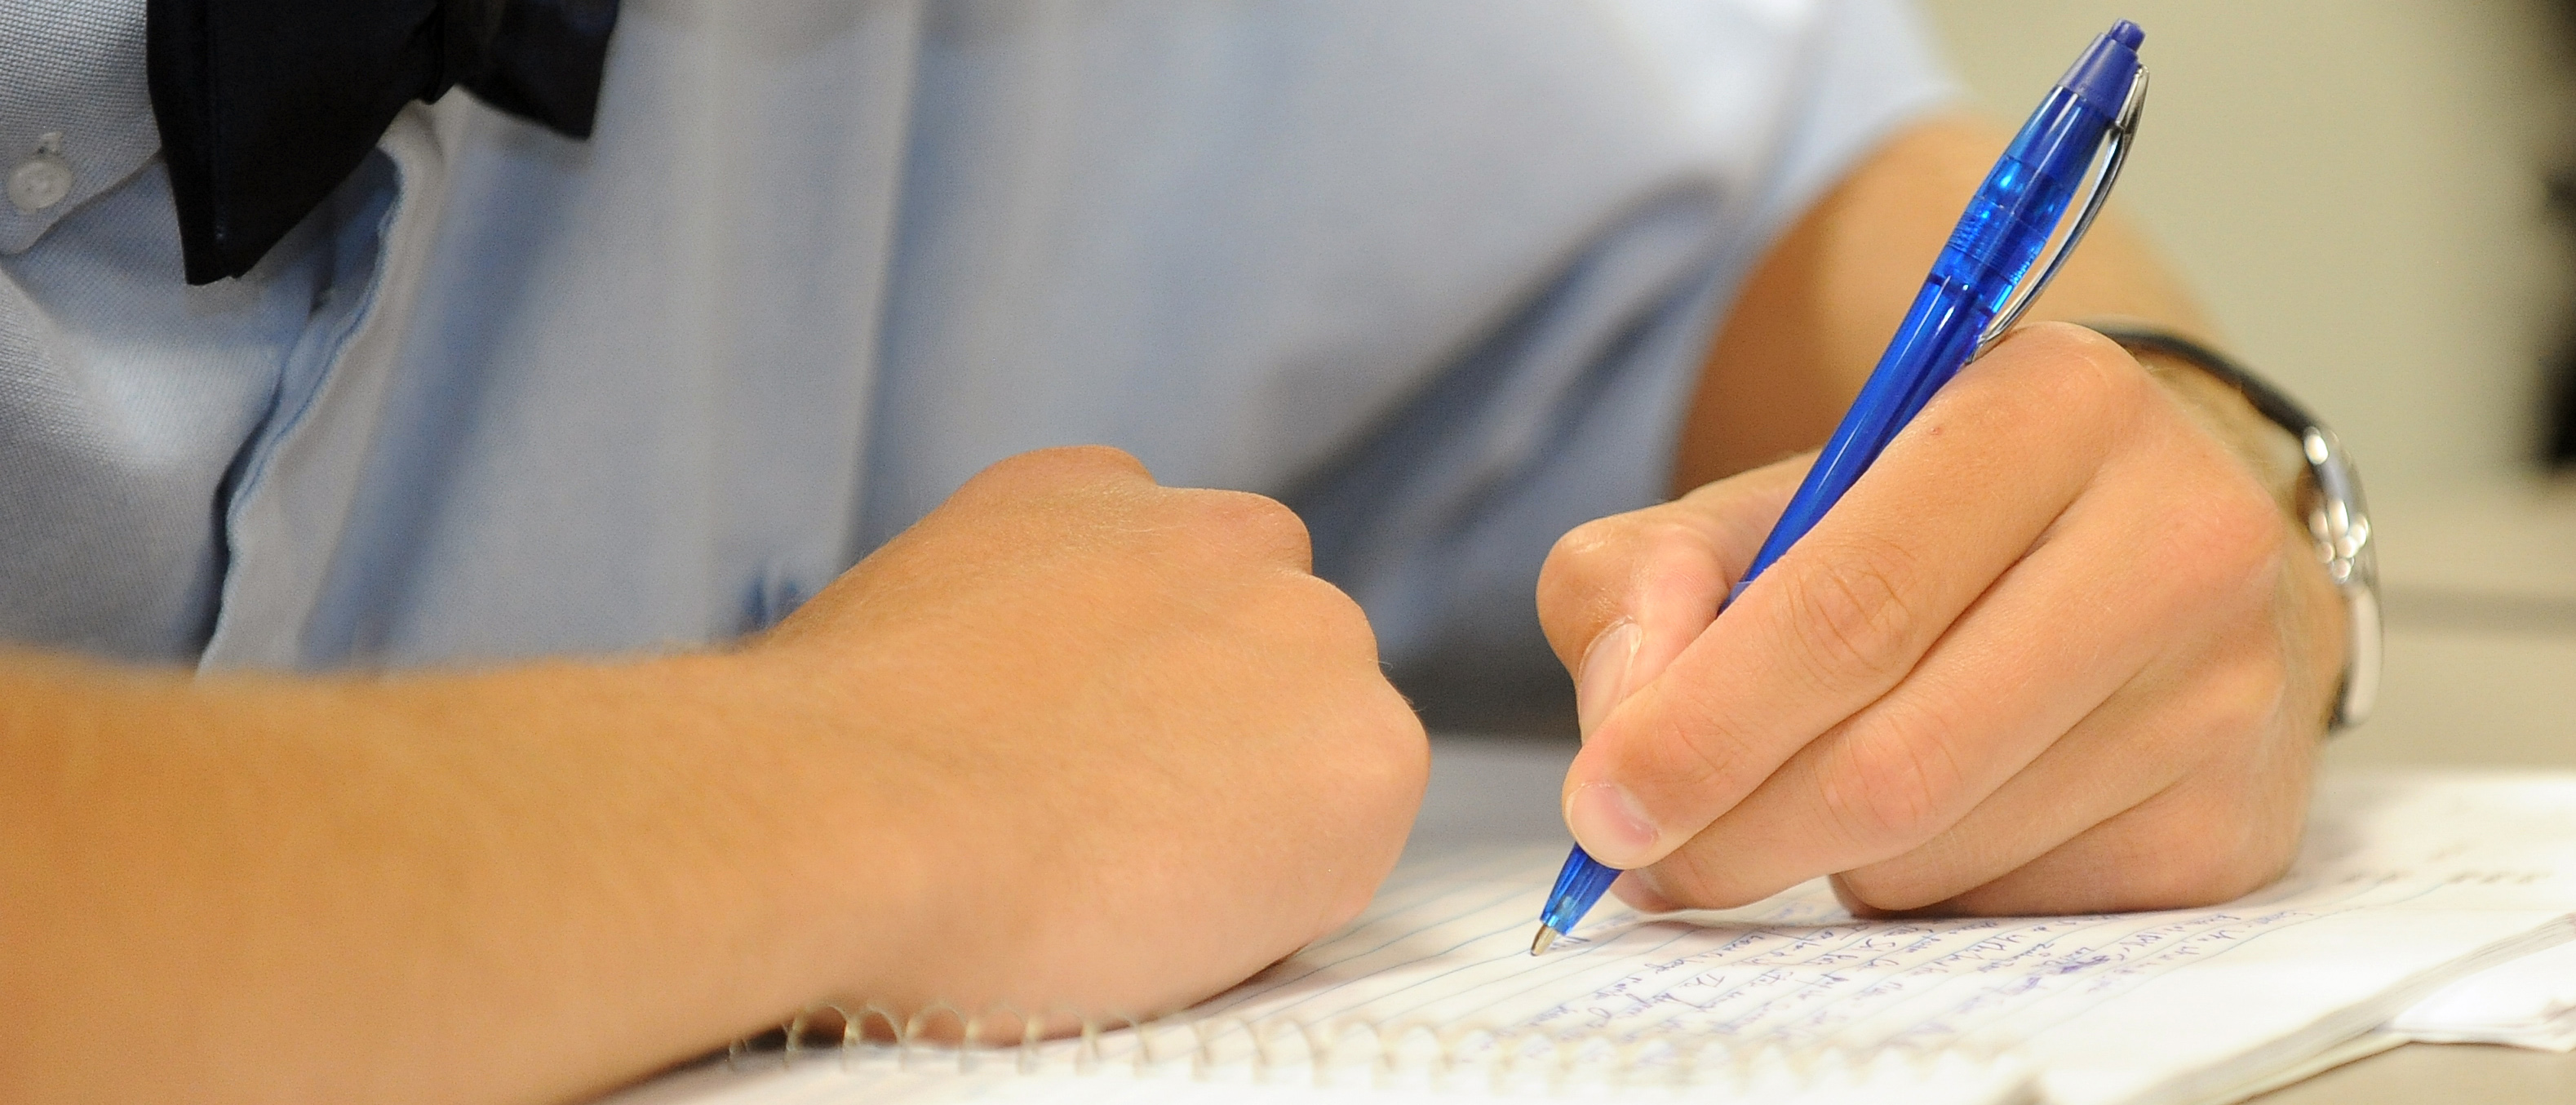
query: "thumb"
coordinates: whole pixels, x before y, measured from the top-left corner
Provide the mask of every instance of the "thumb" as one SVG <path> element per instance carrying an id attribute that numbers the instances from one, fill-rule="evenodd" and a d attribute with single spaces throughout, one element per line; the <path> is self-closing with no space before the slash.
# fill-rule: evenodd
<path id="1" fill-rule="evenodd" d="M 1539 604 L 1542 622 L 1575 681 L 1578 717 L 1588 743 L 1623 706 L 1657 681 L 1710 625 L 1730 588 L 1742 574 L 1814 457 L 1807 454 L 1706 485 L 1676 501 L 1590 523 L 1569 533 L 1552 552 L 1540 577 Z M 1630 797 L 1598 792 L 1577 803 L 1586 758 L 1580 756 L 1564 787 L 1564 812 L 1578 839 L 1592 845 L 1577 815 L 1578 804 L 1601 816 L 1607 838 L 1624 838 L 1615 825 L 1648 825 Z"/>

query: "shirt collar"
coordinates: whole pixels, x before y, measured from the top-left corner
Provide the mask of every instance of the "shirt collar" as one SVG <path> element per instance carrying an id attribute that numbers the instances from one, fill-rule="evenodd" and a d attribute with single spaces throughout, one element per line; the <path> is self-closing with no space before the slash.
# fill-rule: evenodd
<path id="1" fill-rule="evenodd" d="M 16 254 L 30 247 L 62 217 L 129 178 L 157 153 L 160 143 L 148 92 L 145 46 L 145 0 L 0 0 L 0 103 L 0 189 L 0 254 Z"/>

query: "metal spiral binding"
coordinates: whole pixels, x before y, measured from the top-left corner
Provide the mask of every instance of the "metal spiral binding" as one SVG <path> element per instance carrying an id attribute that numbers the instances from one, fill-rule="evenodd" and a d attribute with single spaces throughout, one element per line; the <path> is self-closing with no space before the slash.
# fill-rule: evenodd
<path id="1" fill-rule="evenodd" d="M 1587 1030 L 1559 1031 L 1536 1026 L 1444 1026 L 1413 1020 L 1390 1022 L 1337 1018 L 1314 1021 L 1283 1017 L 1085 1015 L 1061 1006 L 1035 1014 L 1004 1003 L 974 1014 L 942 1001 L 905 1013 L 872 1001 L 856 1008 L 828 1002 L 807 1008 L 781 1027 L 777 1063 L 791 1067 L 814 1053 L 829 1052 L 845 1070 L 864 1063 L 890 1062 L 897 1071 L 953 1070 L 972 1075 L 1007 1055 L 1014 1073 L 1030 1076 L 1063 1062 L 1076 1074 L 1182 1075 L 1205 1082 L 1232 1073 L 1262 1085 L 1304 1077 L 1325 1088 L 1361 1074 L 1375 1087 L 1426 1081 L 1431 1088 L 1464 1088 L 1459 1079 L 1483 1078 L 1495 1091 L 1561 1092 L 1580 1085 L 1619 1090 L 1750 1088 L 1767 1077 L 1783 1077 L 1800 1084 L 1866 1076 L 1893 1063 L 1921 1072 L 1944 1060 L 1989 1065 L 2010 1059 L 2008 1051 L 1891 1043 L 1874 1048 L 1791 1045 L 1768 1041 L 1746 1046 L 1704 1031 L 1668 1031 L 1619 1036 Z M 811 1045 L 811 1024 L 827 1011 L 842 1022 L 838 1041 Z M 727 1065 L 739 1068 L 759 1051 L 746 1039 L 728 1048 Z M 1049 1024 L 1075 1026 L 1072 1034 L 1051 1038 Z"/>

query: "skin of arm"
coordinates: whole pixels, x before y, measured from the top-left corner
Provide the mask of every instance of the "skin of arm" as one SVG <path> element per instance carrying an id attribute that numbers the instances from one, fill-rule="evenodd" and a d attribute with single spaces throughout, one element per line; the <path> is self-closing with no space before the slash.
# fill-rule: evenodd
<path id="1" fill-rule="evenodd" d="M 2273 879 L 2296 851 L 2316 746 L 2343 661 L 2343 609 L 2287 505 L 2301 469 L 2287 435 L 2188 366 L 2143 364 L 2094 333 L 2057 322 L 2024 326 L 1940 393 L 1833 512 L 1712 625 L 1714 612 L 1868 373 L 2001 140 L 1986 126 L 1945 118 L 1891 137 L 1781 238 L 1749 281 L 1710 353 L 1682 435 L 1673 502 L 1578 527 L 1553 550 L 1538 587 L 1542 620 L 1575 681 L 1587 742 L 1565 783 L 1568 824 L 1602 862 L 1631 869 L 1617 890 L 1642 907 L 1737 905 L 1822 874 L 1861 911 L 2060 912 L 2179 906 L 2226 899 Z M 2034 320 L 2127 316 L 2199 336 L 2209 330 L 2187 295 L 2115 213 L 2100 222 L 2032 312 Z"/>
<path id="2" fill-rule="evenodd" d="M 1428 771 L 1420 724 L 1379 671 L 1374 640 L 1355 604 L 1308 572 L 1305 530 L 1284 507 L 1248 494 L 1159 488 L 1123 453 L 1076 448 L 1000 463 L 764 637 L 732 651 L 415 675 L 190 677 L 30 654 L 0 654 L 0 1084 L 0 1101 L 543 1102 L 595 1094 L 827 1000 L 1151 1014 L 1223 988 L 1348 920 L 1393 865 Z"/>
<path id="3" fill-rule="evenodd" d="M 1150 1013 L 1235 982 L 1353 915 L 1393 862 L 1428 767 L 1418 724 L 1378 670 L 1373 639 L 1350 601 L 1309 574 L 1303 530 L 1278 506 L 1249 496 L 1159 488 L 1123 456 L 1071 449 L 1000 464 L 758 642 L 726 652 L 403 676 L 191 678 L 26 654 L 0 656 L 0 1032 L 0 1100 L 560 1101 L 622 1083 L 823 1000 L 950 1001 Z M 1792 875 L 1835 872 L 1866 907 L 2055 907 L 2205 897 L 2269 875 L 2288 854 L 2333 651 L 2287 646 L 2331 639 L 2336 609 L 2298 569 L 2304 548 L 2245 546 L 2247 533 L 2281 531 L 2250 468 L 2214 440 L 2251 414 L 2186 406 L 2100 342 L 2043 330 L 2015 340 L 1971 373 L 1998 383 L 1919 421 L 1924 439 L 2023 393 L 2124 400 L 2128 414 L 2048 423 L 2075 440 L 2115 420 L 2158 462 L 2179 458 L 2231 490 L 2209 546 L 2240 554 L 2184 583 L 2233 580 L 2229 641 L 2256 658 L 2237 726 L 2165 724 L 2193 772 L 2138 799 L 2107 785 L 2089 808 L 2157 813 L 2151 833 L 2011 833 L 1973 823 L 2002 785 L 1846 787 L 1862 798 L 1826 810 L 1761 808 L 1765 791 L 1817 793 L 1815 755 L 1856 711 L 1825 678 L 1811 695 L 1841 720 L 1768 732 L 1726 712 L 1751 697 L 1708 676 L 1746 653 L 1796 656 L 1804 610 L 1738 642 L 1699 623 L 1785 499 L 1801 462 L 1849 399 L 1994 143 L 1945 124 L 1901 135 L 1781 241 L 1714 349 L 1676 473 L 1689 498 L 1569 534 L 1542 580 L 1542 615 L 1581 687 L 1591 743 L 1570 780 L 1665 781 L 1679 831 L 1621 892 L 1650 901 L 1722 902 Z M 2139 315 L 2192 326 L 2188 304 L 2114 225 L 2099 229 L 2041 310 Z M 2178 854 L 2243 856 L 2230 864 L 2131 865 L 2165 882 L 2099 879 L 2141 850 L 2174 818 L 2216 812 Z M 1919 627 L 1838 676 L 1881 694 L 1930 667 Z M 1585 659 L 1621 620 L 1642 626 L 1616 681 Z M 1925 468 L 1936 483 L 1977 460 L 1890 453 L 1891 471 Z M 1817 829 L 1838 853 L 1762 846 Z M 1872 764 L 1934 763 L 1895 738 Z M 1773 869 L 1738 870 L 1746 853 L 1777 856 Z M 2035 390 L 2010 373 L 2076 383 Z M 1933 779 L 1885 767 L 1869 781 Z"/>

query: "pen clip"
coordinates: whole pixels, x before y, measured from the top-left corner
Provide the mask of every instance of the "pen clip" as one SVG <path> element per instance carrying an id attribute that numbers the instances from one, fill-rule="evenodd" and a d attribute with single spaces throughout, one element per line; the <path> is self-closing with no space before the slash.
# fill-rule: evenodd
<path id="1" fill-rule="evenodd" d="M 2092 178 L 2084 201 L 2072 225 L 2054 253 L 2037 270 L 2037 277 L 2024 280 L 2011 294 L 1979 338 L 1970 359 L 1981 357 L 2006 335 L 2050 283 L 2099 215 L 2123 166 L 2138 127 L 2148 83 L 2148 72 L 2142 64 L 2137 70 L 2107 137 L 2107 151 Z"/>

